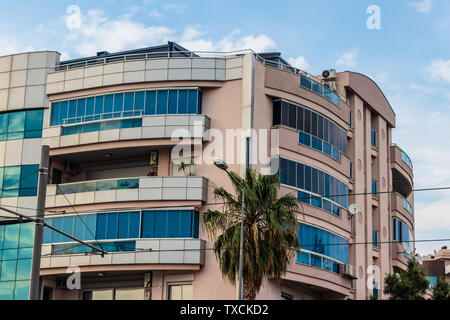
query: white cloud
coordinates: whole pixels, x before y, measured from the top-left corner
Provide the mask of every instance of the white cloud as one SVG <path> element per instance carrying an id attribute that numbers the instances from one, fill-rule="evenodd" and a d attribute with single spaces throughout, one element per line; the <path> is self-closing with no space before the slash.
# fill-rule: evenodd
<path id="1" fill-rule="evenodd" d="M 415 225 L 420 227 L 420 231 L 427 230 L 433 230 L 437 229 L 450 230 L 450 204 L 448 201 L 448 197 L 443 197 L 442 199 L 429 203 L 416 203 L 415 208 Z"/>
<path id="2" fill-rule="evenodd" d="M 446 60 L 436 59 L 438 60 L 433 60 L 427 68 L 427 70 L 431 75 L 432 79 L 440 81 L 441 80 L 448 82 L 450 82 L 450 60 Z"/>
<path id="3" fill-rule="evenodd" d="M 414 90 L 418 90 L 422 92 L 427 94 L 431 94 L 437 92 L 437 89 L 433 87 L 429 87 L 412 83 L 411 85 L 410 83 L 409 89 Z"/>
<path id="4" fill-rule="evenodd" d="M 354 48 L 344 53 L 340 56 L 336 62 L 336 65 L 341 66 L 344 68 L 351 68 L 357 65 L 357 61 L 356 60 L 359 54 L 359 48 Z"/>
<path id="5" fill-rule="evenodd" d="M 184 4 L 178 3 L 166 3 L 162 5 L 162 8 L 166 11 L 174 12 L 175 13 L 179 14 L 183 13 L 186 7 Z"/>
<path id="6" fill-rule="evenodd" d="M 22 46 L 17 39 L 4 36 L 0 35 L 0 56 L 24 52 L 35 51 L 34 47 L 30 46 Z"/>
<path id="7" fill-rule="evenodd" d="M 86 56 L 93 55 L 98 51 L 106 50 L 109 51 L 118 51 L 130 48 L 136 48 L 154 45 L 164 43 L 174 36 L 175 31 L 164 26 L 146 26 L 137 22 L 131 21 L 127 14 L 116 19 L 111 19 L 106 16 L 103 11 L 95 10 L 89 10 L 85 15 L 77 5 L 71 5 L 67 10 L 68 15 L 65 18 L 66 26 L 69 31 L 67 38 L 72 41 L 76 51 L 80 54 Z"/>
<path id="8" fill-rule="evenodd" d="M 150 17 L 157 18 L 161 18 L 166 16 L 164 15 L 157 10 L 158 9 L 153 9 L 149 14 Z"/>
<path id="9" fill-rule="evenodd" d="M 299 57 L 292 58 L 288 58 L 288 62 L 295 67 L 301 69 L 301 70 L 305 70 L 309 68 L 309 66 L 310 66 L 305 57 L 301 56 L 297 56 Z"/>
<path id="10" fill-rule="evenodd" d="M 424 13 L 428 13 L 431 11 L 432 5 L 432 0 L 421 0 L 423 1 L 414 2 L 410 2 L 409 1 L 408 6 L 415 8 L 416 11 L 419 12 Z"/>

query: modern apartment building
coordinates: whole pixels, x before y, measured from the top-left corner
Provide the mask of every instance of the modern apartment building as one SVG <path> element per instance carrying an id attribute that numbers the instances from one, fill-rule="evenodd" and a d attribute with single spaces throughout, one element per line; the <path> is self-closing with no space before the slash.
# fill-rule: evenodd
<path id="1" fill-rule="evenodd" d="M 207 209 L 221 209 L 213 194 L 214 185 L 232 189 L 228 176 L 205 159 L 206 154 L 226 159 L 231 170 L 243 174 L 246 167 L 276 170 L 281 180 L 280 194 L 295 193 L 303 210 L 298 216 L 302 252 L 297 254 L 281 281 L 272 279 L 265 280 L 257 299 L 365 299 L 375 294 L 382 298 L 383 282 L 375 280 L 375 289 L 367 281 L 376 269 L 381 276 L 406 267 L 407 256 L 402 241 L 412 247 L 414 235 L 413 195 L 413 174 L 411 161 L 403 150 L 392 142 L 392 130 L 395 126 L 395 113 L 379 87 L 367 76 L 354 72 L 328 72 L 319 78 L 292 67 L 277 53 L 256 53 L 249 51 L 198 55 L 172 42 L 165 45 L 117 53 L 99 52 L 96 56 L 61 62 L 58 52 L 34 52 L 0 57 L 0 118 L 3 122 L 0 149 L 2 195 L 0 205 L 27 215 L 35 215 L 37 172 L 41 145 L 50 145 L 50 175 L 46 203 L 46 223 L 110 252 L 104 256 L 57 233 L 45 230 L 41 269 L 43 299 L 236 299 L 236 286 L 222 276 L 210 240 L 201 226 L 201 216 Z M 16 297 L 23 297 L 26 290 L 27 267 L 20 267 L 17 253 L 15 268 L 0 269 L 0 299 L 13 299 L 16 282 L 26 287 Z M 5 239 L 12 233 L 10 224 L 0 225 L 0 259 L 11 250 Z M 184 152 L 175 152 L 180 140 L 173 139 L 182 130 L 192 138 L 183 140 Z M 242 129 L 242 135 L 230 140 L 226 131 Z M 81 288 L 76 286 L 72 271 L 79 271 Z M 180 168 L 179 159 L 190 164 L 193 157 L 195 164 Z M 218 132 L 223 134 L 223 146 L 218 145 Z M 19 253 L 22 243 L 17 239 L 14 249 Z M 349 212 L 349 204 L 357 204 L 354 214 Z"/>

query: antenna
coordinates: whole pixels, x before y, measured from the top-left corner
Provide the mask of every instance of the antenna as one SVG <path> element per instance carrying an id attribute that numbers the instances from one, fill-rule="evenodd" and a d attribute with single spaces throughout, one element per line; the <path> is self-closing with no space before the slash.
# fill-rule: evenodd
<path id="1" fill-rule="evenodd" d="M 354 203 L 350 204 L 348 208 L 349 218 L 350 219 L 355 215 L 360 212 L 360 209 L 358 204 Z"/>

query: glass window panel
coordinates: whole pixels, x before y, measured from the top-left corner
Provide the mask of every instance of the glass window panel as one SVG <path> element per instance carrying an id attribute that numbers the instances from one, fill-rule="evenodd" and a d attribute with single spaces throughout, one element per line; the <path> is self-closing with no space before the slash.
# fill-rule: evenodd
<path id="1" fill-rule="evenodd" d="M 68 102 L 66 101 L 62 101 L 64 102 L 60 102 L 59 119 L 58 123 L 61 124 L 66 123 L 63 121 L 67 118 L 68 110 Z"/>
<path id="2" fill-rule="evenodd" d="M 194 211 L 193 214 L 192 232 L 192 237 L 194 238 L 198 238 L 199 236 L 199 213 L 196 211 Z"/>
<path id="3" fill-rule="evenodd" d="M 140 115 L 144 113 L 139 111 L 144 110 L 145 91 L 140 91 L 135 93 L 135 107 L 134 105 L 135 114 L 133 115 Z"/>
<path id="4" fill-rule="evenodd" d="M 167 211 L 156 211 L 155 214 L 155 230 L 154 234 L 156 238 L 163 238 L 167 236 Z"/>
<path id="5" fill-rule="evenodd" d="M 118 232 L 118 239 L 127 238 L 128 238 L 129 234 L 129 212 L 123 212 L 119 213 Z"/>
<path id="6" fill-rule="evenodd" d="M 177 112 L 178 91 L 179 90 L 169 90 L 169 98 L 168 113 L 171 114 L 176 114 Z"/>
<path id="7" fill-rule="evenodd" d="M 7 139 L 20 139 L 24 138 L 25 120 L 25 112 L 13 112 L 9 114 L 8 135 Z"/>
<path id="8" fill-rule="evenodd" d="M 328 143 L 324 142 L 323 143 L 323 153 L 324 153 L 330 156 L 331 158 L 332 154 L 332 148 Z"/>
<path id="9" fill-rule="evenodd" d="M 318 115 L 318 128 L 317 126 L 318 130 L 317 135 L 320 139 L 323 139 L 324 135 L 323 130 L 324 132 L 324 125 L 323 127 L 324 118 L 320 115 Z"/>
<path id="10" fill-rule="evenodd" d="M 311 111 L 310 111 L 306 109 L 304 111 L 304 131 L 307 133 L 311 133 Z"/>
<path id="11" fill-rule="evenodd" d="M 113 300 L 113 289 L 108 289 L 104 290 L 93 290 L 92 293 L 92 300 Z"/>
<path id="12" fill-rule="evenodd" d="M 300 107 L 297 107 L 297 120 L 296 125 L 297 123 L 297 129 L 302 130 L 303 130 L 303 119 L 304 109 Z"/>
<path id="13" fill-rule="evenodd" d="M 322 152 L 322 141 L 319 139 L 313 136 L 310 138 L 312 138 L 311 147 L 321 152 Z"/>
<path id="14" fill-rule="evenodd" d="M 8 197 L 17 197 L 19 193 L 19 188 L 20 182 L 19 184 L 21 168 L 20 166 L 13 166 L 11 167 L 4 167 L 3 186 L 3 196 L 5 196 L 5 192 Z"/>
<path id="15" fill-rule="evenodd" d="M 107 221 L 106 238 L 109 239 L 115 239 L 117 238 L 118 224 L 118 214 L 116 213 L 108 213 L 107 216 Z"/>
<path id="16" fill-rule="evenodd" d="M 74 218 L 73 216 L 71 217 L 64 217 L 63 220 L 62 231 L 70 235 L 73 235 L 74 222 Z M 63 239 L 62 240 L 63 242 L 72 241 L 71 239 L 63 235 Z"/>
<path id="17" fill-rule="evenodd" d="M 85 240 L 94 240 L 94 236 L 96 233 L 97 221 L 96 216 L 95 214 L 92 214 L 84 216 L 84 220 L 85 224 L 83 224 L 84 235 L 83 238 Z"/>
<path id="18" fill-rule="evenodd" d="M 145 106 L 145 115 L 152 115 L 156 114 L 156 91 L 146 91 Z"/>
<path id="19" fill-rule="evenodd" d="M 97 220 L 96 224 L 97 228 L 96 233 L 96 239 L 106 239 L 107 220 L 107 215 L 106 213 L 102 213 L 97 215 Z"/>
<path id="20" fill-rule="evenodd" d="M 301 189 L 304 189 L 304 165 L 299 163 L 296 164 L 297 168 L 296 169 L 297 177 L 296 184 L 297 182 L 297 187 Z"/>
<path id="21" fill-rule="evenodd" d="M 31 277 L 31 269 L 32 259 L 19 259 L 21 260 L 17 260 L 17 264 L 16 279 L 19 280 L 23 280 L 30 279 Z"/>
<path id="22" fill-rule="evenodd" d="M 312 112 L 311 117 L 311 134 L 315 136 L 318 136 L 318 118 L 316 113 L 314 112 Z"/>
<path id="23" fill-rule="evenodd" d="M 7 130 L 8 126 L 9 114 L 7 113 L 1 113 L 0 116 L 0 141 L 3 141 L 7 139 Z"/>
<path id="24" fill-rule="evenodd" d="M 95 110 L 94 114 L 97 115 L 101 115 L 103 113 L 104 97 L 105 96 L 97 96 L 95 99 Z M 97 117 L 93 119 L 99 119 Z"/>
<path id="25" fill-rule="evenodd" d="M 191 285 L 183 285 L 182 288 L 182 299 L 185 300 L 192 300 L 193 298 L 193 286 Z"/>
<path id="26" fill-rule="evenodd" d="M 182 298 L 182 293 L 181 295 L 182 289 L 182 287 L 178 285 L 173 285 L 169 286 L 169 300 L 181 300 Z"/>
<path id="27" fill-rule="evenodd" d="M 155 211 L 145 211 L 143 212 L 142 225 L 142 230 L 141 237 L 144 238 L 153 238 L 154 236 Z"/>
<path id="28" fill-rule="evenodd" d="M 195 90 L 189 90 L 188 95 L 188 113 L 191 114 L 195 114 L 199 113 L 198 102 L 197 103 L 199 92 L 200 91 L 193 89 Z"/>
<path id="29" fill-rule="evenodd" d="M 43 114 L 43 110 L 30 110 L 26 112 L 25 131 L 25 138 L 39 138 L 42 136 Z"/>
<path id="30" fill-rule="evenodd" d="M 20 227 L 19 248 L 22 248 L 33 247 L 34 239 L 35 224 L 33 222 L 29 222 L 27 223 L 22 223 L 21 222 Z"/>
<path id="31" fill-rule="evenodd" d="M 188 91 L 184 89 L 180 89 L 179 91 L 178 89 L 178 114 L 184 114 L 188 113 Z"/>
<path id="32" fill-rule="evenodd" d="M 130 212 L 129 224 L 128 237 L 131 238 L 139 238 L 140 217 L 140 212 Z"/>
<path id="33" fill-rule="evenodd" d="M 114 120 L 112 121 L 108 121 L 101 123 L 101 130 L 110 130 L 119 129 L 121 126 L 121 121 L 119 120 Z"/>
<path id="34" fill-rule="evenodd" d="M 58 125 L 59 123 L 59 119 L 60 103 L 56 102 L 57 103 L 52 103 L 51 118 L 51 125 Z M 4 124 L 2 126 L 2 128 L 6 128 L 6 126 L 3 126 Z"/>
<path id="35" fill-rule="evenodd" d="M 8 281 L 15 280 L 15 277 L 17 260 L 9 260 L 7 261 L 2 261 L 1 265 L 0 280 L 1 281 Z"/>
<path id="36" fill-rule="evenodd" d="M 280 183 L 285 184 L 287 184 L 288 174 L 288 160 L 284 159 L 285 158 L 280 158 L 280 166 L 279 171 L 280 179 Z"/>
<path id="37" fill-rule="evenodd" d="M 158 90 L 157 93 L 156 112 L 156 114 L 167 114 L 167 104 L 168 94 L 168 90 Z"/>
<path id="38" fill-rule="evenodd" d="M 181 210 L 180 217 L 181 221 L 180 222 L 180 237 L 192 237 L 192 211 L 188 210 Z"/>
<path id="39" fill-rule="evenodd" d="M 295 105 L 291 104 L 289 104 L 289 127 L 296 128 L 297 126 L 296 121 L 297 123 L 297 108 Z"/>
<path id="40" fill-rule="evenodd" d="M 13 300 L 14 298 L 14 292 L 15 282 L 13 281 L 2 282 L 4 281 L 0 282 L 0 300 Z"/>
<path id="41" fill-rule="evenodd" d="M 180 211 L 178 210 L 170 210 L 166 213 L 168 214 L 167 233 L 167 237 L 179 237 L 180 235 Z"/>
<path id="42" fill-rule="evenodd" d="M 34 196 L 37 194 L 38 176 L 39 165 L 25 165 L 21 167 L 21 171 L 20 180 L 21 178 L 19 196 Z"/>
<path id="43" fill-rule="evenodd" d="M 309 147 L 311 146 L 311 136 L 308 134 L 301 132 L 299 132 L 299 143 Z"/>
<path id="44" fill-rule="evenodd" d="M 16 281 L 15 285 L 14 294 L 14 300 L 28 300 L 29 298 L 30 281 L 26 280 L 24 281 Z M 1 298 L 1 293 L 0 295 L 0 300 Z"/>
<path id="45" fill-rule="evenodd" d="M 311 191 L 311 167 L 305 165 L 305 190 Z"/>
<path id="46" fill-rule="evenodd" d="M 104 110 L 103 108 L 104 117 L 102 118 L 110 118 L 112 117 L 113 107 L 113 103 L 114 97 L 111 93 L 110 95 L 106 95 L 104 99 Z"/>
<path id="47" fill-rule="evenodd" d="M 115 300 L 144 300 L 144 288 L 131 289 L 127 289 L 117 288 L 116 291 L 115 296 Z"/>
<path id="48" fill-rule="evenodd" d="M 114 94 L 114 100 L 113 113 L 114 111 L 113 117 L 120 117 L 122 112 L 124 108 L 124 94 L 122 93 L 117 93 L 119 94 Z"/>
<path id="49" fill-rule="evenodd" d="M 88 116 L 92 116 L 94 113 L 95 98 L 93 97 L 88 97 L 86 101 L 86 106 L 85 115 Z M 89 121 L 88 118 L 87 121 Z M 92 120 L 91 118 L 90 120 Z"/>
<path id="50" fill-rule="evenodd" d="M 317 194 L 318 192 L 318 170 L 314 168 L 312 168 L 312 171 L 311 176 L 312 176 L 311 181 L 311 191 Z"/>
<path id="51" fill-rule="evenodd" d="M 68 122 L 71 123 L 75 120 L 74 118 L 76 117 L 77 109 L 77 100 L 71 100 L 69 101 L 68 118 Z"/>
<path id="52" fill-rule="evenodd" d="M 85 116 L 86 100 L 87 99 L 78 99 L 77 106 L 77 121 L 82 121 L 84 120 L 80 117 L 84 117 Z"/>
<path id="53" fill-rule="evenodd" d="M 289 123 L 289 105 L 286 101 L 282 101 L 281 108 L 281 124 L 287 126 Z"/>
<path id="54" fill-rule="evenodd" d="M 126 94 L 125 92 L 124 107 L 124 111 L 133 111 L 134 105 L 134 92 L 127 92 Z M 132 115 L 131 113 L 130 115 Z"/>
<path id="55" fill-rule="evenodd" d="M 288 164 L 288 179 L 287 184 L 291 186 L 296 186 L 296 162 L 292 161 L 289 161 Z"/>
<path id="56" fill-rule="evenodd" d="M 100 122 L 97 122 L 93 123 L 89 123 L 82 125 L 80 132 L 82 133 L 93 132 L 100 131 L 101 129 L 101 124 Z"/>
<path id="57" fill-rule="evenodd" d="M 324 173 L 321 171 L 318 172 L 318 176 L 319 186 L 318 193 L 323 196 L 325 195 L 324 180 Z"/>

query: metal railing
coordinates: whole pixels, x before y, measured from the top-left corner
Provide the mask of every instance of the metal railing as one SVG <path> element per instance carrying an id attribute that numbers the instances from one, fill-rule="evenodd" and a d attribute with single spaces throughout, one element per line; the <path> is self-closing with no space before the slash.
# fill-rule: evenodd
<path id="1" fill-rule="evenodd" d="M 244 50 L 239 50 L 223 52 L 213 51 L 167 51 L 143 53 L 135 53 L 113 56 L 101 57 L 68 63 L 61 64 L 51 69 L 51 71 L 61 71 L 70 69 L 97 65 L 115 62 L 153 59 L 170 58 L 224 58 L 232 56 L 241 56 L 247 54 L 253 54 L 255 58 L 267 66 L 290 72 L 299 75 L 304 75 L 321 85 L 325 86 L 325 81 L 305 71 L 283 63 L 265 59 L 251 49 L 242 49 Z M 329 90 L 336 94 L 340 100 L 349 105 L 349 101 L 346 96 L 334 90 Z"/>
<path id="2" fill-rule="evenodd" d="M 57 195 L 64 194 L 69 194 L 86 192 L 101 191 L 110 190 L 131 189 L 135 189 L 139 188 L 139 178 L 121 178 L 119 179 L 109 179 L 88 181 L 78 182 L 73 183 L 59 184 L 56 193 Z"/>
<path id="3" fill-rule="evenodd" d="M 78 117 L 67 118 L 63 119 L 63 125 L 68 124 L 82 123 L 91 121 L 95 121 L 108 119 L 119 118 L 139 116 L 143 116 L 143 110 L 134 110 L 132 111 L 121 111 L 115 112 L 105 113 L 94 115 L 89 115 Z"/>

